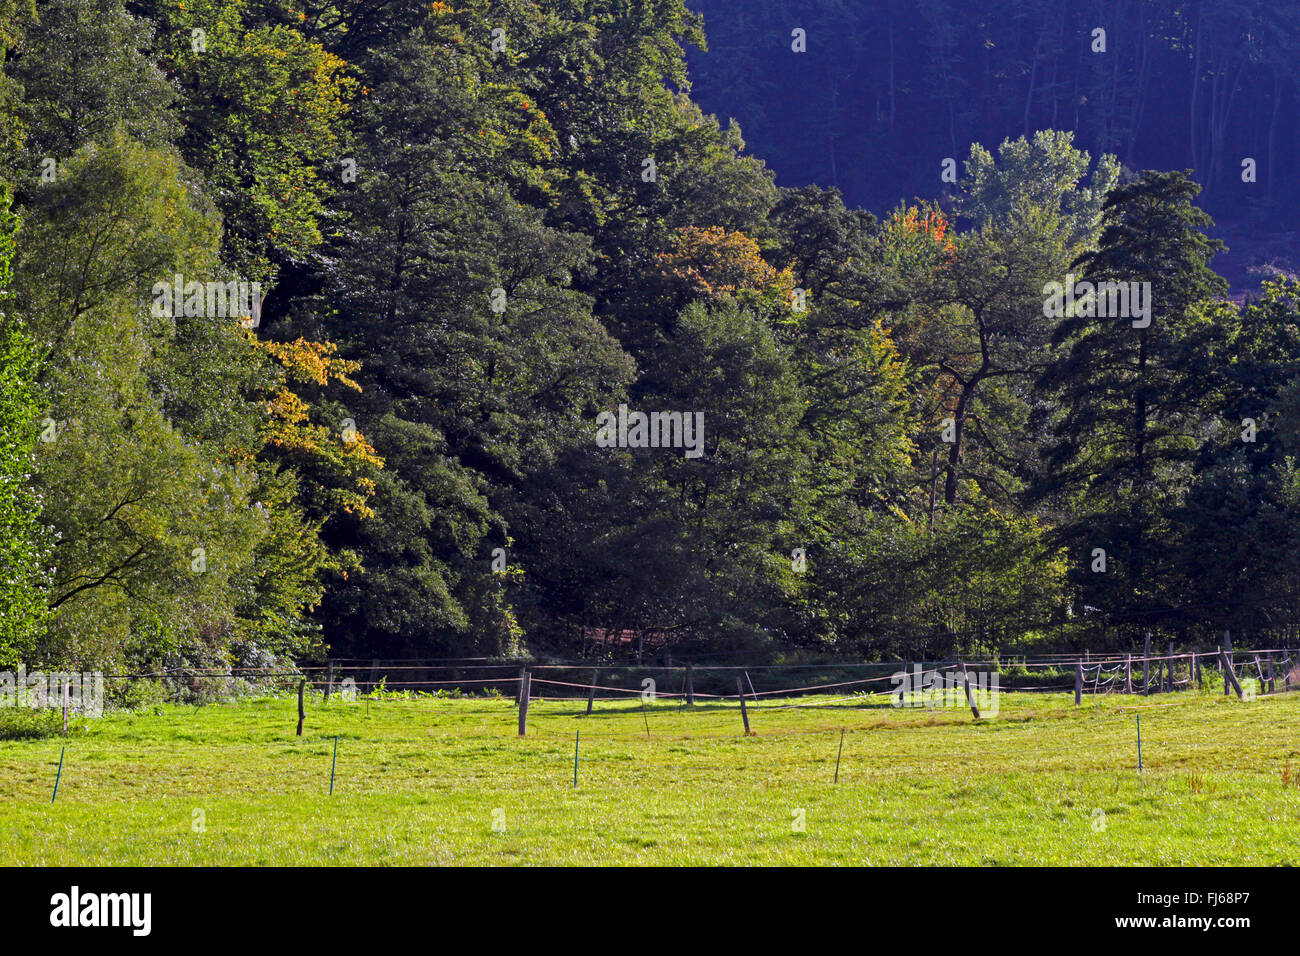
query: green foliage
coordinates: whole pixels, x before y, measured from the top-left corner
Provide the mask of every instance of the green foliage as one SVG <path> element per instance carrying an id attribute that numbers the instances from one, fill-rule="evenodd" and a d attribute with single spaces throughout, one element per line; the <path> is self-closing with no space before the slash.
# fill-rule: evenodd
<path id="1" fill-rule="evenodd" d="M 1221 406 L 1224 377 L 1217 369 L 1234 325 L 1234 310 L 1212 298 L 1226 292 L 1226 285 L 1207 265 L 1219 246 L 1200 231 L 1210 219 L 1191 203 L 1199 188 L 1185 174 L 1147 172 L 1140 180 L 1112 191 L 1105 204 L 1104 227 L 1098 249 L 1081 257 L 1082 275 L 1091 282 L 1147 283 L 1151 321 L 1082 313 L 1064 316 L 1052 335 L 1067 347 L 1040 380 L 1057 395 L 1061 410 L 1038 494 L 1071 494 L 1072 514 L 1060 527 L 1061 540 L 1072 546 L 1072 573 L 1089 603 L 1123 619 L 1151 610 L 1143 605 L 1159 596 L 1155 569 L 1167 512 L 1181 500 L 1208 409 Z M 1092 571 L 1093 549 L 1106 550 L 1107 572 Z"/>
<path id="2" fill-rule="evenodd" d="M 37 709 L 25 707 L 1 707 L 0 712 L 0 740 L 13 741 L 24 740 L 35 740 L 59 735 L 62 729 L 60 712 L 52 709 Z"/>
<path id="3" fill-rule="evenodd" d="M 288 372 L 254 344 L 232 318 L 156 315 L 150 310 L 153 283 L 176 275 L 222 278 L 217 252 L 219 222 L 187 184 L 175 157 L 118 135 L 103 144 L 89 145 L 60 167 L 58 179 L 37 193 L 16 272 L 21 308 L 38 318 L 31 329 L 42 347 L 42 379 L 52 399 L 36 479 L 53 550 L 47 603 L 56 616 L 40 650 L 47 657 L 88 661 L 146 659 L 162 653 L 191 653 L 210 660 L 241 640 L 276 649 L 305 650 L 313 638 L 301 615 L 321 598 L 320 570 L 334 564 L 297 499 L 297 480 L 256 458 L 280 458 L 282 446 L 292 443 L 299 459 L 314 460 L 314 446 L 296 421 L 307 411 L 283 385 Z"/>
<path id="4" fill-rule="evenodd" d="M 35 0 L 1 0 L 0 5 L 0 59 L 21 38 L 27 22 L 35 16 Z"/>
<path id="5" fill-rule="evenodd" d="M 1300 528 L 1300 498 L 1295 459 L 1300 443 L 1300 341 L 1295 337 L 1300 317 L 1299 285 L 1292 279 L 1265 284 L 1263 295 L 1234 314 L 1219 313 L 1218 320 L 1232 339 L 1227 347 L 1221 415 L 1202 423 L 1192 477 L 1187 492 L 1170 516 L 1170 540 L 1162 549 L 1161 578 L 1170 595 L 1168 614 L 1188 628 L 1208 620 L 1213 628 L 1259 633 L 1275 631 L 1289 616 L 1300 586 L 1300 569 L 1296 565 L 1297 532 Z"/>
<path id="6" fill-rule="evenodd" d="M 1007 139 L 999 146 L 997 159 L 978 143 L 972 145 L 955 207 L 956 212 L 976 225 L 1007 224 L 1040 210 L 1054 218 L 1050 236 L 1072 257 L 1094 245 L 1100 231 L 1102 205 L 1119 178 L 1120 167 L 1115 155 L 1102 156 L 1085 186 L 1084 181 L 1089 165 L 1089 153 L 1073 147 L 1074 134 L 1055 130 L 1040 130 L 1030 138 Z"/>
<path id="7" fill-rule="evenodd" d="M 388 0 L 78 0 L 39 4 L 39 21 L 1 3 L 0 168 L 14 183 L 24 229 L 15 248 L 13 216 L 0 215 L 0 268 L 14 253 L 13 300 L 0 327 L 0 664 L 24 654 L 71 662 L 218 666 L 249 657 L 556 654 L 586 652 L 589 628 L 655 635 L 678 653 L 960 654 L 1079 639 L 1099 622 L 1131 635 L 1145 614 L 1187 634 L 1237 616 L 1259 629 L 1285 628 L 1300 576 L 1290 561 L 1300 524 L 1294 464 L 1300 440 L 1299 286 L 1281 281 L 1241 308 L 1225 301 L 1191 179 L 1154 171 L 1121 185 L 1115 156 L 1090 157 L 1068 132 L 1032 129 L 1035 95 L 1023 101 L 1025 136 L 971 149 L 955 196 L 900 205 L 884 220 L 847 206 L 836 189 L 780 189 L 734 123 L 722 124 L 692 100 L 685 47 L 705 45 L 700 21 L 684 1 Z M 225 316 L 157 314 L 151 307 L 155 282 L 261 280 L 268 294 L 256 329 Z M 1074 272 L 1087 281 L 1151 282 L 1151 326 L 1044 308 L 1045 288 Z M 703 419 L 704 453 L 598 444 L 596 416 L 620 407 Z M 954 153 L 963 67 L 948 56 L 966 41 L 931 3 L 921 31 L 934 40 L 921 82 L 938 84 Z M 852 14 L 825 3 L 808 12 L 813 33 L 834 25 L 910 44 L 889 11 Z M 839 180 L 834 117 L 815 113 L 807 145 Z M 756 2 L 736 22 L 770 31 L 784 13 Z M 894 124 L 894 96 L 861 113 L 879 131 Z M 1090 548 L 1105 547 L 1112 570 L 1091 574 Z M 1257 18 L 1214 15 L 1230 35 Z M 1257 441 L 1240 440 L 1242 419 L 1257 420 Z"/>
<path id="8" fill-rule="evenodd" d="M 284 22 L 257 22 L 242 0 L 158 0 L 147 5 L 158 24 L 156 57 L 176 77 L 181 89 L 179 116 L 184 128 L 177 144 L 187 163 L 204 174 L 207 191 L 224 216 L 223 257 L 230 266 L 251 279 L 274 275 L 276 259 L 302 260 L 320 241 L 320 221 L 329 189 L 323 173 L 338 160 L 339 121 L 356 84 L 346 76 L 344 62 Z"/>
<path id="9" fill-rule="evenodd" d="M 44 159 L 62 162 L 88 141 L 103 141 L 118 129 L 140 142 L 157 148 L 171 142 L 180 129 L 170 109 L 178 94 L 162 69 L 145 52 L 153 40 L 154 24 L 127 14 L 120 0 L 68 0 L 41 4 L 40 19 L 29 27 L 7 71 L 23 88 L 21 116 L 29 133 L 15 177 L 28 188 L 38 188 Z"/>
<path id="10" fill-rule="evenodd" d="M 47 555 L 37 514 L 40 500 L 29 485 L 35 457 L 41 396 L 36 384 L 38 367 L 35 345 L 20 319 L 9 311 L 11 263 L 18 229 L 18 217 L 11 212 L 9 187 L 0 184 L 0 403 L 0 668 L 12 667 L 31 649 L 44 619 L 43 571 Z"/>

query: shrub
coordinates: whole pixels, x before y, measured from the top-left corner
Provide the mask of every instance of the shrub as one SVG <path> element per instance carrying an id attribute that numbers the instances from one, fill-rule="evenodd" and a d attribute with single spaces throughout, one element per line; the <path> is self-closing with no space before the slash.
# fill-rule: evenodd
<path id="1" fill-rule="evenodd" d="M 0 707 L 0 740 L 38 739 L 58 735 L 61 731 L 61 713 L 55 710 L 37 709 L 26 707 Z"/>

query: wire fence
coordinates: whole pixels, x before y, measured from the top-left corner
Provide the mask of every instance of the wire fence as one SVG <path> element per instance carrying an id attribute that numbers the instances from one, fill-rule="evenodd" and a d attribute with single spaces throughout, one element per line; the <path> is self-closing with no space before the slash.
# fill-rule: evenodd
<path id="1" fill-rule="evenodd" d="M 289 692 L 307 688 L 320 695 L 384 699 L 425 695 L 521 697 L 537 700 L 647 699 L 677 701 L 688 705 L 747 699 L 757 706 L 772 698 L 837 695 L 846 700 L 877 696 L 896 697 L 953 687 L 1005 694 L 1074 693 L 1077 698 L 1107 694 L 1153 695 L 1206 687 L 1207 682 L 1241 696 L 1300 689 L 1300 649 L 1268 647 L 1092 655 L 1051 654 L 1008 660 L 997 657 L 939 660 L 808 663 L 654 664 L 474 659 L 333 659 L 316 665 L 203 669 L 174 666 L 154 671 L 103 675 L 108 699 L 126 704 L 143 696 L 137 689 L 148 684 L 165 699 L 200 701 L 264 692 Z"/>
<path id="2" fill-rule="evenodd" d="M 714 749 L 756 734 L 775 741 L 807 740 L 811 749 L 780 753 L 780 773 L 793 779 L 822 779 L 831 754 L 814 741 L 830 736 L 860 740 L 851 772 L 858 779 L 915 771 L 1014 768 L 1035 772 L 1104 770 L 1132 760 L 1142 770 L 1144 733 L 1147 768 L 1193 769 L 1205 760 L 1232 759 L 1240 739 L 1198 728 L 1189 733 L 1179 710 L 1205 702 L 1205 689 L 1283 704 L 1284 695 L 1300 688 L 1300 652 L 1285 647 L 1134 655 L 1044 655 L 1041 659 L 851 662 L 834 664 L 615 665 L 506 661 L 338 660 L 302 667 L 184 670 L 178 667 L 140 673 L 103 675 L 105 684 L 123 694 L 146 684 L 181 702 L 203 690 L 240 684 L 254 693 L 297 694 L 296 736 L 281 701 L 269 723 L 256 708 L 239 717 L 232 739 L 198 726 L 165 739 L 137 738 L 129 729 L 105 727 L 115 752 L 135 761 L 157 786 L 206 787 L 250 773 L 274 773 L 278 788 L 312 792 L 333 734 L 328 779 L 333 794 L 339 740 L 343 738 L 346 765 L 338 781 L 352 791 L 426 785 L 423 755 L 474 763 L 476 779 L 516 779 L 518 765 L 494 764 L 502 738 L 529 738 L 558 759 L 571 752 L 577 781 L 579 733 L 592 769 L 611 781 L 635 783 L 645 775 L 620 748 L 676 741 L 687 747 L 655 752 L 654 760 L 670 760 L 675 776 L 710 778 L 735 772 L 735 760 Z M 1095 715 L 1125 719 L 1093 721 L 1046 731 L 1038 707 L 1022 708 L 994 735 L 975 729 L 997 713 L 996 694 L 1037 695 L 1072 692 L 1076 704 L 1091 696 Z M 1291 774 L 1292 735 L 1286 721 L 1264 720 L 1251 724 L 1251 744 Z M 58 753 L 55 795 L 67 752 L 75 768 L 70 797 L 103 785 L 73 734 Z M 925 728 L 963 724 L 972 729 L 957 751 L 937 745 Z M 450 724 L 446 710 L 429 706 L 440 697 L 468 697 Z M 179 764 L 169 758 L 181 739 L 189 756 Z M 918 733 L 914 745 L 901 745 L 895 732 Z M 934 707 L 934 688 L 956 694 Z M 237 756 L 243 769 L 222 770 L 225 760 Z M 371 723 L 371 709 L 395 719 Z M 16 792 L 41 786 L 35 776 Z M 841 778 L 837 753 L 832 778 Z"/>

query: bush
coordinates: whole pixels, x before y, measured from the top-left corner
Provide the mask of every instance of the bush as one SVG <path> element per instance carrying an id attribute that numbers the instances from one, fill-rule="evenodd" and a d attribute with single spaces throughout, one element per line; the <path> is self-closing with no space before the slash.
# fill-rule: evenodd
<path id="1" fill-rule="evenodd" d="M 106 708 L 133 710 L 160 705 L 169 699 L 169 691 L 159 680 L 142 678 L 135 679 L 111 679 L 106 682 Z"/>
<path id="2" fill-rule="evenodd" d="M 62 725 L 61 713 L 55 710 L 39 709 L 24 707 L 0 707 L 0 740 L 40 739 L 60 734 Z"/>

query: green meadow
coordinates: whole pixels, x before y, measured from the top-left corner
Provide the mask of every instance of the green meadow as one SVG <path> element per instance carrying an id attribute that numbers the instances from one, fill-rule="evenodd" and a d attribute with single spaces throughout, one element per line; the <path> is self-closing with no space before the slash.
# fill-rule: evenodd
<path id="1" fill-rule="evenodd" d="M 749 712 L 754 734 L 745 737 L 737 703 L 599 702 L 588 717 L 584 701 L 532 701 L 528 736 L 519 738 L 514 701 L 502 698 L 309 700 L 304 735 L 296 737 L 297 700 L 275 697 L 199 707 L 167 705 L 75 722 L 68 735 L 0 742 L 0 862 L 7 865 L 1040 865 L 1294 864 L 1300 861 L 1300 693 L 1242 701 L 1206 691 L 1147 697 L 1100 696 L 1076 708 L 1068 695 L 1003 694 L 996 717 L 975 721 L 968 709 L 893 709 L 883 697 L 769 699 Z M 56 801 L 50 803 L 62 748 L 66 748 Z M 577 787 L 574 783 L 575 734 L 580 732 Z M 1143 768 L 1138 770 L 1137 736 L 1140 717 Z"/>

